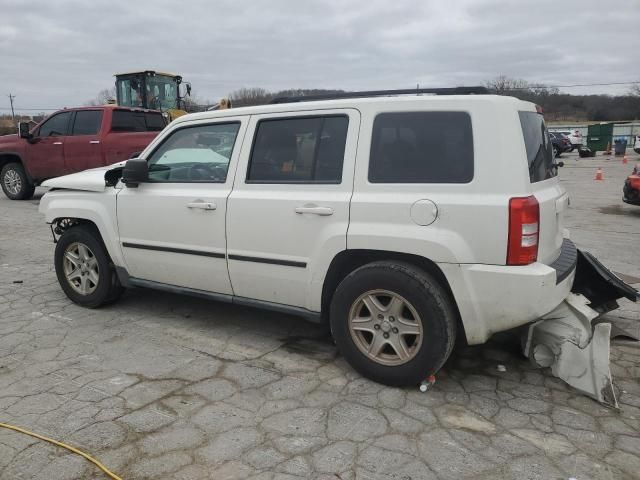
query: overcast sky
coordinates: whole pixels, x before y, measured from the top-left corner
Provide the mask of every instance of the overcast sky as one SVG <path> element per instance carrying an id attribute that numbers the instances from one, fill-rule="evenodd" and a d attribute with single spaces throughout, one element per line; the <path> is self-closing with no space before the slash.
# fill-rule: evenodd
<path id="1" fill-rule="evenodd" d="M 265 1 L 217 0 L 45 0 L 0 0 L 0 114 L 9 106 L 7 94 L 14 93 L 16 109 L 73 107 L 95 97 L 99 90 L 113 86 L 113 73 L 130 70 L 153 69 L 181 73 L 199 97 L 215 100 L 240 87 L 289 88 L 333 88 L 354 89 L 428 87 L 480 84 L 500 74 L 553 85 L 640 81 L 640 0 L 522 1 L 490 0 L 388 0 L 277 0 Z M 565 90 L 572 93 L 624 93 L 630 86 L 605 86 Z"/>

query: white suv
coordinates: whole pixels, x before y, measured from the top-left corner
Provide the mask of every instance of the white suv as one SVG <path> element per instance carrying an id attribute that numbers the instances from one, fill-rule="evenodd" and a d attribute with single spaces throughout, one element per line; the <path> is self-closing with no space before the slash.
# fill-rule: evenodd
<path id="1" fill-rule="evenodd" d="M 458 335 L 471 344 L 484 343 L 492 334 L 531 322 L 557 308 L 573 288 L 578 252 L 563 234 L 563 219 L 569 199 L 556 177 L 557 171 L 543 118 L 534 104 L 507 97 L 488 95 L 369 95 L 313 101 L 291 99 L 270 105 L 188 114 L 171 123 L 143 152 L 139 159 L 51 180 L 39 207 L 58 237 L 55 255 L 56 272 L 64 292 L 76 303 L 93 308 L 117 299 L 124 287 L 146 287 L 207 297 L 215 300 L 267 308 L 328 322 L 337 345 L 350 364 L 367 377 L 391 385 L 415 384 L 440 368 L 447 359 Z"/>

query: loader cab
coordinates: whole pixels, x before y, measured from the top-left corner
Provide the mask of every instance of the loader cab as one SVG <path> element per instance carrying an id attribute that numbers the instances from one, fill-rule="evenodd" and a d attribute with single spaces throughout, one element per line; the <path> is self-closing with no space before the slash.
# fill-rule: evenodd
<path id="1" fill-rule="evenodd" d="M 182 76 L 152 71 L 143 71 L 120 74 L 116 74 L 116 89 L 118 105 L 127 107 L 160 110 L 168 113 L 171 120 L 185 113 L 184 95 L 190 95 L 191 88 L 190 84 L 185 82 L 182 88 Z"/>

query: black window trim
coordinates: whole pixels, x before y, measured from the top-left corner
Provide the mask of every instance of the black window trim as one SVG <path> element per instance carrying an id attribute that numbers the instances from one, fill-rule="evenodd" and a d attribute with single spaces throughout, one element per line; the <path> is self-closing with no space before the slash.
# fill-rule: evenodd
<path id="1" fill-rule="evenodd" d="M 474 182 L 476 174 L 475 152 L 473 120 L 471 113 L 467 110 L 390 110 L 379 112 L 375 115 L 371 124 L 371 140 L 370 144 L 367 168 L 367 175 L 366 179 L 367 185 L 445 185 L 449 186 L 464 185 L 468 185 Z M 473 151 L 472 175 L 469 181 L 463 182 L 372 182 L 370 178 L 371 168 L 371 159 L 374 141 L 373 133 L 376 119 L 381 115 L 390 114 L 401 114 L 405 113 L 409 114 L 422 113 L 463 113 L 467 115 L 470 122 Z"/>
<path id="2" fill-rule="evenodd" d="M 72 120 L 70 123 L 70 127 L 68 130 L 68 136 L 78 137 L 87 136 L 95 136 L 99 135 L 102 129 L 102 125 L 105 117 L 103 109 L 96 108 L 94 109 L 89 109 L 77 110 L 73 112 Z M 74 131 L 76 119 L 79 112 L 83 112 L 85 111 L 96 111 L 100 113 L 100 119 L 97 132 L 92 134 L 83 134 L 75 135 Z"/>
<path id="3" fill-rule="evenodd" d="M 70 129 L 71 119 L 75 116 L 75 111 L 71 110 L 64 110 L 56 112 L 43 121 L 43 123 L 38 127 L 36 137 L 41 138 L 48 138 L 52 136 L 42 137 L 40 136 L 41 128 L 47 123 L 55 117 L 64 114 L 69 114 L 69 119 L 67 120 L 67 124 L 65 128 L 65 133 L 55 137 L 66 136 L 70 136 Z"/>
<path id="4" fill-rule="evenodd" d="M 180 126 L 171 131 L 150 153 L 145 160 L 148 163 L 150 159 L 162 145 L 177 132 L 183 130 L 191 128 L 215 125 L 231 125 L 235 124 L 239 125 L 234 144 L 231 150 L 227 170 L 227 175 L 224 181 L 156 181 L 148 179 L 146 183 L 159 184 L 226 184 L 229 179 L 228 173 L 232 158 L 237 145 L 239 133 L 242 125 L 242 120 L 233 120 L 229 121 L 215 121 L 203 123 Z"/>
<path id="5" fill-rule="evenodd" d="M 246 170 L 245 179 L 245 184 L 274 185 L 341 185 L 344 173 L 344 157 L 343 160 L 342 171 L 339 180 L 282 180 L 278 181 L 260 180 L 253 180 L 249 179 L 249 175 L 253 158 L 253 153 L 256 143 L 259 126 L 262 122 L 286 120 L 299 119 L 316 119 L 321 118 L 323 121 L 320 127 L 320 133 L 324 125 L 324 119 L 329 118 L 337 118 L 341 117 L 347 119 L 347 133 L 345 141 L 345 149 L 343 155 L 346 155 L 346 151 L 349 137 L 349 128 L 351 119 L 348 113 L 343 113 L 321 114 L 312 114 L 276 116 L 259 119 L 254 128 L 253 137 Z M 319 143 L 317 141 L 314 150 L 313 168 L 315 169 L 315 165 Z"/>

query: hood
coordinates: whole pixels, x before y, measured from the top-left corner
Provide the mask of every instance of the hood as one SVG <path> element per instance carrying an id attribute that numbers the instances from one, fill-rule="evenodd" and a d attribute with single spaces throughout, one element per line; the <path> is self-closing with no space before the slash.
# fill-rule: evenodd
<path id="1" fill-rule="evenodd" d="M 107 183 L 105 176 L 108 172 L 124 167 L 126 161 L 122 161 L 111 165 L 87 170 L 80 172 L 50 179 L 42 183 L 42 186 L 52 189 L 63 189 L 101 192 L 105 190 Z"/>

